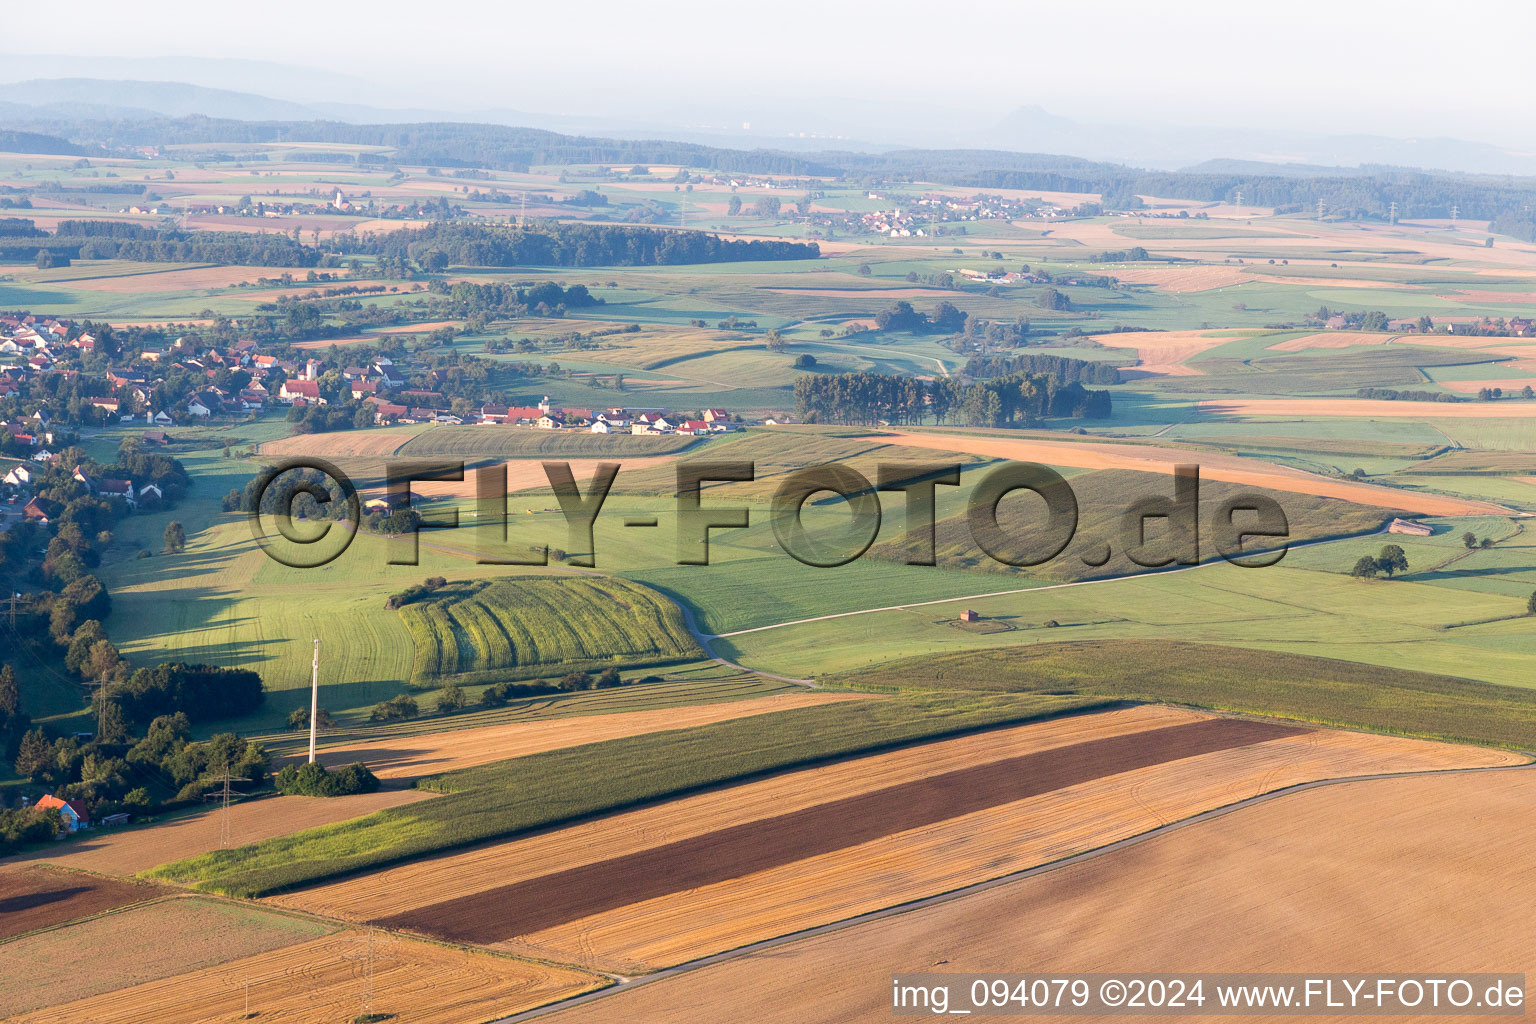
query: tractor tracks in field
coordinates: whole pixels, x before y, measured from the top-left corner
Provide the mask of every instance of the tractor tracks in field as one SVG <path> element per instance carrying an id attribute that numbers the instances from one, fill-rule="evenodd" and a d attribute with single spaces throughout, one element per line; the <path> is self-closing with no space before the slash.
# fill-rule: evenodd
<path id="1" fill-rule="evenodd" d="M 939 894 L 768 939 L 637 977 L 624 978 L 613 973 L 588 969 L 593 973 L 615 981 L 615 985 L 499 1019 L 490 1024 L 511 1024 L 555 1014 L 639 987 L 793 943 L 933 907 L 1088 861 L 1159 838 L 1177 830 L 1210 821 L 1259 804 L 1324 787 L 1419 777 L 1494 772 L 1536 770 L 1536 753 L 1519 752 L 1533 759 L 1523 764 L 1383 773 L 1309 781 L 1250 797 L 1187 817 L 1091 850 Z"/>

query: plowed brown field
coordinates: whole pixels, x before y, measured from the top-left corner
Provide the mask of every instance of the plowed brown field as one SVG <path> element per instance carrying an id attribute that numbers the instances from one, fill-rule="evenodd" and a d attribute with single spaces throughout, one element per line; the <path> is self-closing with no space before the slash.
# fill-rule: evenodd
<path id="1" fill-rule="evenodd" d="M 0 940 L 164 895 L 167 890 L 150 884 L 97 878 L 90 875 L 31 865 L 14 864 L 0 867 Z"/>
<path id="2" fill-rule="evenodd" d="M 473 1024 L 555 1001 L 600 986 L 600 979 L 574 971 L 382 935 L 369 939 L 365 934 L 349 931 L 13 1018 L 10 1024 L 54 1024 L 63 1020 L 96 1024 L 195 1024 L 251 1018 L 281 1024 L 347 1024 L 363 1013 L 369 988 L 371 1011 L 416 1024 Z"/>
<path id="3" fill-rule="evenodd" d="M 707 705 L 585 716 L 543 721 L 519 722 L 402 738 L 386 742 L 354 742 L 320 749 L 318 759 L 329 767 L 363 761 L 382 779 L 405 780 L 555 749 L 666 730 L 680 729 L 797 708 L 851 700 L 870 699 L 867 695 L 807 691 Z"/>
<path id="4" fill-rule="evenodd" d="M 1384 964 L 1456 964 L 1458 971 L 1536 972 L 1536 951 L 1528 910 L 1536 885 L 1536 851 L 1512 822 L 1526 820 L 1536 796 L 1536 770 L 1371 781 L 1320 788 L 1257 804 L 1098 857 L 942 904 L 778 947 L 595 1001 L 556 1015 L 554 1021 L 668 1020 L 669 1024 L 698 1024 L 733 1019 L 749 1004 L 754 1024 L 890 1020 L 890 975 L 894 972 L 1049 972 L 1315 971 L 1381 971 Z"/>
<path id="5" fill-rule="evenodd" d="M 1433 743 L 1217 718 L 1160 708 L 1136 707 L 963 737 L 734 787 L 510 842 L 499 843 L 275 898 L 276 902 L 543 957 L 626 972 L 663 966 L 990 878 L 1105 844 L 1225 803 L 1303 781 L 1367 773 L 1514 762 L 1514 755 Z"/>

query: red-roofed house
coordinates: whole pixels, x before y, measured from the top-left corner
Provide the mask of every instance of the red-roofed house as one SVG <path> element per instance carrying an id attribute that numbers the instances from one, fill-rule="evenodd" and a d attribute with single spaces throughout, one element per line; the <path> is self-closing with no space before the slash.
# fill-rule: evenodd
<path id="1" fill-rule="evenodd" d="M 280 400 L 291 403 L 300 399 L 318 404 L 325 404 L 325 400 L 321 397 L 317 382 L 305 380 L 286 379 L 279 392 Z"/>
<path id="2" fill-rule="evenodd" d="M 39 810 L 58 810 L 64 826 L 68 832 L 74 832 L 89 825 L 89 814 L 84 804 L 77 800 L 62 800 L 50 794 L 40 798 L 34 806 Z"/>

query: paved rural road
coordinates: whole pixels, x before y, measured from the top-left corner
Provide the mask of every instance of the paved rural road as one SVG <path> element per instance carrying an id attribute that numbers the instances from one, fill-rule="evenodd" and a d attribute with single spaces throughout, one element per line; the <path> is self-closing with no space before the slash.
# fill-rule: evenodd
<path id="1" fill-rule="evenodd" d="M 1378 774 L 1306 782 L 1248 798 L 1079 854 L 944 893 L 762 941 L 635 978 L 618 977 L 617 983 L 607 988 L 496 1020 L 490 1024 L 512 1024 L 556 1013 L 631 989 L 793 942 L 908 913 L 949 902 L 1086 861 L 1145 842 L 1174 831 L 1223 816 L 1254 805 L 1322 787 L 1424 776 L 1489 772 L 1524 771 L 1536 769 L 1536 761 L 1524 765 L 1502 766 Z"/>

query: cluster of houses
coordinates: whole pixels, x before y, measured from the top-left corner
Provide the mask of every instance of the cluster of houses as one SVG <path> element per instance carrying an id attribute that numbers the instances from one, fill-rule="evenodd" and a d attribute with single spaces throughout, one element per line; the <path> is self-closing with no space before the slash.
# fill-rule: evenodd
<path id="1" fill-rule="evenodd" d="M 1501 318 L 1470 316 L 1441 317 L 1433 318 L 1431 330 L 1441 329 L 1450 334 L 1462 333 L 1483 336 L 1536 337 L 1536 321 L 1525 317 Z M 1422 328 L 1418 317 L 1407 317 L 1388 320 L 1387 330 L 1393 333 L 1419 333 Z M 1330 330 L 1345 330 L 1351 328 L 1351 320 L 1345 314 L 1333 314 L 1321 322 L 1324 328 Z"/>
<path id="2" fill-rule="evenodd" d="M 914 199 L 908 197 L 901 206 L 859 213 L 817 213 L 812 216 L 811 223 L 852 233 L 866 233 L 884 235 L 892 238 L 923 237 L 935 233 L 935 225 L 990 220 L 1010 221 L 1026 217 L 1056 219 L 1072 215 L 1072 211 L 1035 199 L 1019 199 L 983 194 L 964 197 L 929 192 Z M 884 202 L 888 197 L 883 193 L 871 191 L 865 195 L 869 201 Z"/>
<path id="3" fill-rule="evenodd" d="M 0 482 L 14 491 L 8 503 L 14 505 L 27 498 L 21 516 L 45 526 L 61 513 L 62 507 L 56 502 L 34 494 L 44 471 L 38 464 L 56 464 L 61 456 L 45 449 L 10 467 Z M 136 508 L 146 500 L 161 501 L 165 495 L 154 482 L 135 487 L 134 481 L 98 476 L 86 472 L 82 466 L 75 465 L 72 477 L 83 485 L 92 496 L 123 501 L 131 508 Z M 146 440 L 153 443 L 153 438 L 146 434 Z"/>
<path id="4" fill-rule="evenodd" d="M 724 432 L 735 428 L 730 416 L 724 409 L 705 409 L 701 419 L 690 419 L 662 409 L 636 410 L 612 408 L 595 412 L 585 409 L 555 407 L 547 396 L 535 407 L 508 407 L 488 404 L 481 407 L 476 422 L 491 425 L 509 424 L 545 429 L 577 429 L 599 434 L 624 433 L 635 435 L 674 435 L 692 436 Z"/>
<path id="5" fill-rule="evenodd" d="M 142 421 L 149 428 L 145 441 L 164 437 L 163 428 L 216 416 L 243 416 L 276 407 L 324 405 L 331 401 L 357 401 L 372 409 L 374 423 L 466 423 L 521 426 L 542 429 L 579 429 L 597 433 L 698 435 L 732 430 L 732 418 L 723 409 L 706 409 L 697 420 L 666 409 L 607 409 L 559 408 L 546 397 L 536 406 L 521 407 L 486 404 L 473 413 L 432 387 L 410 388 L 401 367 L 383 355 L 366 364 L 340 367 L 341 387 L 321 387 L 322 365 L 314 359 L 293 360 L 262 352 L 254 340 L 241 340 L 227 346 L 210 346 L 182 337 L 161 350 L 143 351 L 133 364 L 107 368 L 104 393 L 87 401 L 120 422 Z M 49 373 L 79 374 L 77 369 L 54 369 L 64 347 L 93 353 L 97 340 L 70 321 L 28 316 L 0 316 L 0 395 L 25 394 L 28 381 Z M 39 461 L 48 461 L 46 446 L 53 445 L 46 412 L 40 411 L 31 418 L 6 425 L 23 448 L 40 448 Z M 172 407 L 153 410 L 152 395 L 171 370 L 206 378 L 207 384 L 179 397 Z M 250 381 L 237 391 L 216 386 L 215 381 L 230 379 L 222 370 L 246 370 Z"/>

